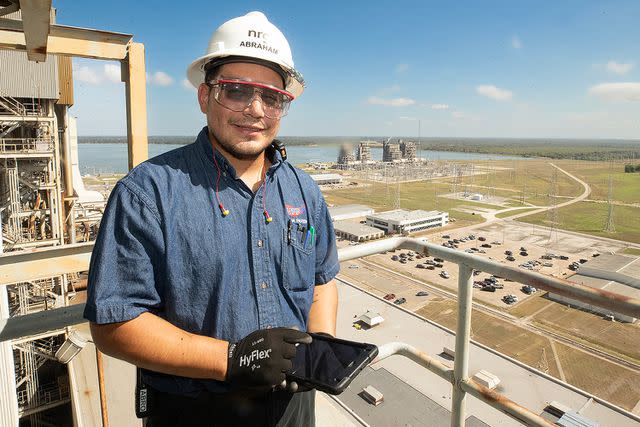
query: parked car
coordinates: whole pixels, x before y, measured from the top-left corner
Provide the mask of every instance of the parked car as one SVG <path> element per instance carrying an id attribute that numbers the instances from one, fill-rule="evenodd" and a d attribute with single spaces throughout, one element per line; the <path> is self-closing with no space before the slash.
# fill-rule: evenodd
<path id="1" fill-rule="evenodd" d="M 440 276 L 443 278 L 448 279 L 450 277 L 449 273 L 443 270 L 442 272 L 441 270 Z"/>
<path id="2" fill-rule="evenodd" d="M 391 258 L 391 260 L 396 261 L 400 260 L 398 259 L 400 258 L 396 255 L 392 255 Z"/>
<path id="3" fill-rule="evenodd" d="M 359 267 L 359 265 L 354 264 L 350 264 L 348 268 L 353 269 L 358 269 Z"/>
<path id="4" fill-rule="evenodd" d="M 396 295 L 393 293 L 389 293 L 384 296 L 385 301 L 386 300 L 392 300 L 396 298 Z"/>
<path id="5" fill-rule="evenodd" d="M 512 256 L 508 256 L 505 258 L 509 261 L 515 261 L 515 258 Z"/>
<path id="6" fill-rule="evenodd" d="M 477 240 L 482 241 L 486 241 L 486 238 L 482 236 L 481 236 L 477 238 L 479 239 Z"/>
<path id="7" fill-rule="evenodd" d="M 416 264 L 416 268 L 423 269 L 424 269 L 427 267 L 423 264 Z"/>
<path id="8" fill-rule="evenodd" d="M 428 292 L 424 291 L 420 291 L 416 293 L 416 296 L 428 296 L 429 294 Z"/>
<path id="9" fill-rule="evenodd" d="M 491 248 L 492 246 L 493 245 L 486 243 L 484 243 L 480 246 L 486 248 Z"/>
<path id="10" fill-rule="evenodd" d="M 586 259 L 579 259 L 579 263 L 582 264 L 586 263 L 588 260 Z"/>
<path id="11" fill-rule="evenodd" d="M 490 292 L 494 292 L 496 291 L 496 287 L 492 284 L 487 284 L 485 283 L 482 287 L 482 291 Z"/>
<path id="12" fill-rule="evenodd" d="M 538 291 L 537 290 L 535 287 L 526 284 L 521 287 L 522 292 L 529 295 L 534 293 Z"/>
<path id="13" fill-rule="evenodd" d="M 513 252 L 509 250 L 506 250 L 505 253 L 505 255 L 509 256 L 513 255 Z"/>
<path id="14" fill-rule="evenodd" d="M 396 299 L 394 302 L 394 304 L 399 305 L 406 303 L 406 298 L 402 297 L 403 298 Z"/>
<path id="15" fill-rule="evenodd" d="M 408 263 L 407 262 L 405 258 L 401 258 L 400 261 L 400 263 L 404 264 Z"/>
<path id="16" fill-rule="evenodd" d="M 446 239 L 450 239 L 450 235 L 446 234 L 445 234 L 441 236 L 443 237 L 441 238 Z"/>
<path id="17" fill-rule="evenodd" d="M 436 258 L 438 257 L 434 258 L 434 261 L 439 262 L 443 262 L 445 261 L 441 258 Z"/>
<path id="18" fill-rule="evenodd" d="M 559 258 L 561 260 L 568 260 L 569 258 L 569 257 L 564 255 L 560 255 Z"/>
<path id="19" fill-rule="evenodd" d="M 521 251 L 520 254 L 522 256 L 528 256 L 528 253 L 525 251 Z"/>

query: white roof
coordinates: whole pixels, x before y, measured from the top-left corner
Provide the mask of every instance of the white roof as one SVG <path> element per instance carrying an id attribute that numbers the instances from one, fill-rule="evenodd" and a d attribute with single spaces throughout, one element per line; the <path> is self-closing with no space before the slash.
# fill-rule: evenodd
<path id="1" fill-rule="evenodd" d="M 315 181 L 328 180 L 342 180 L 342 176 L 339 174 L 328 173 L 330 174 L 313 174 L 309 176 Z"/>
<path id="2" fill-rule="evenodd" d="M 399 222 L 406 221 L 413 221 L 436 216 L 440 216 L 444 213 L 440 211 L 435 211 L 413 210 L 410 211 L 402 209 L 391 210 L 391 211 L 382 212 L 369 216 L 389 221 L 395 221 Z"/>

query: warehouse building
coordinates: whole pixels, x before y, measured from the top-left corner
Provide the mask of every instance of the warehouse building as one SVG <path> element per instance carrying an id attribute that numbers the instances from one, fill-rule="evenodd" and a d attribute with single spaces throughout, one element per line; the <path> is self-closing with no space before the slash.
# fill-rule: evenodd
<path id="1" fill-rule="evenodd" d="M 368 206 L 357 204 L 350 204 L 348 205 L 334 206 L 329 208 L 329 212 L 332 220 L 335 221 L 339 221 L 348 219 L 361 218 L 374 214 L 374 210 Z"/>
<path id="2" fill-rule="evenodd" d="M 334 221 L 334 229 L 337 236 L 351 241 L 360 242 L 376 239 L 384 237 L 385 233 L 380 229 L 356 222 L 344 220 L 346 221 Z"/>
<path id="3" fill-rule="evenodd" d="M 314 174 L 309 176 L 319 185 L 338 184 L 342 183 L 342 176 L 338 174 Z"/>
<path id="4" fill-rule="evenodd" d="M 371 226 L 384 230 L 387 234 L 408 234 L 432 228 L 445 226 L 449 221 L 449 216 L 448 212 L 415 210 L 410 211 L 399 209 L 366 216 L 366 223 Z"/>
<path id="5" fill-rule="evenodd" d="M 581 267 L 576 274 L 570 277 L 570 281 L 578 283 L 601 290 L 613 292 L 631 298 L 640 298 L 640 290 L 629 285 L 610 280 L 603 279 L 580 274 L 580 270 L 587 269 L 604 273 L 609 272 L 613 278 L 617 274 L 632 278 L 636 278 L 640 277 L 640 258 L 632 258 L 624 255 L 612 254 L 603 254 L 598 257 L 590 259 L 588 263 Z M 634 323 L 638 320 L 631 316 L 613 311 L 605 308 L 598 307 L 564 296 L 549 291 L 548 298 L 561 303 L 584 310 L 600 314 L 610 319 L 628 323 Z"/>

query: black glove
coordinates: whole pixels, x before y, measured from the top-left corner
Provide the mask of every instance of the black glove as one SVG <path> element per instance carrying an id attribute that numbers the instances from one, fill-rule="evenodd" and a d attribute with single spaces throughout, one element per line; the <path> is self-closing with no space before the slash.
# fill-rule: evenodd
<path id="1" fill-rule="evenodd" d="M 307 333 L 287 328 L 275 328 L 255 331 L 236 343 L 229 344 L 228 354 L 228 364 L 226 376 L 226 381 L 235 386 L 251 388 L 270 388 L 280 384 L 285 380 L 285 372 L 293 368 L 291 359 L 295 357 L 296 351 L 295 343 L 310 343 L 312 339 Z"/>

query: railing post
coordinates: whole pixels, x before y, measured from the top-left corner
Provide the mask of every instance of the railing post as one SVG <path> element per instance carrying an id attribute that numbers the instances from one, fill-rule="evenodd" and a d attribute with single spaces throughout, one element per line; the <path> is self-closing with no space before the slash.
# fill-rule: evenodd
<path id="1" fill-rule="evenodd" d="M 461 388 L 460 383 L 468 378 L 468 368 L 472 299 L 472 273 L 473 269 L 463 264 L 459 264 L 458 295 L 458 315 L 456 335 L 454 367 L 454 378 L 451 414 L 451 427 L 460 427 L 465 425 L 465 398 L 466 392 Z"/>

